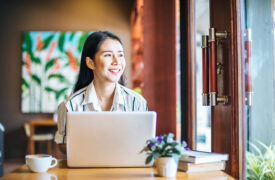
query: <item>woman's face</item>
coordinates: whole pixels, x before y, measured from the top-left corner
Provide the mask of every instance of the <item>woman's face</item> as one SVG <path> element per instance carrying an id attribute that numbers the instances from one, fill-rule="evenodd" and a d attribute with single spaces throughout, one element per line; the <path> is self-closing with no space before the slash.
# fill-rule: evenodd
<path id="1" fill-rule="evenodd" d="M 93 61 L 89 58 L 89 63 L 91 63 L 90 67 L 87 62 L 87 64 L 89 68 L 93 70 L 95 80 L 99 80 L 101 82 L 112 82 L 110 83 L 118 82 L 121 76 L 124 71 L 126 62 L 125 61 L 124 53 L 123 48 L 120 42 L 114 39 L 108 38 L 104 40 L 95 56 L 95 57 Z"/>

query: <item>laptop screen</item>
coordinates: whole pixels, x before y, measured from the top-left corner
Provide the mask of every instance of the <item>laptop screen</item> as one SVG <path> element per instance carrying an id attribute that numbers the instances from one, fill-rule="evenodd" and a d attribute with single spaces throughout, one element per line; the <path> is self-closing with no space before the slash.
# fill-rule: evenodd
<path id="1" fill-rule="evenodd" d="M 67 163 L 69 167 L 138 167 L 145 166 L 146 153 L 140 153 L 140 152 L 146 144 L 147 140 L 155 137 L 156 129 L 156 112 L 75 112 L 67 114 Z"/>

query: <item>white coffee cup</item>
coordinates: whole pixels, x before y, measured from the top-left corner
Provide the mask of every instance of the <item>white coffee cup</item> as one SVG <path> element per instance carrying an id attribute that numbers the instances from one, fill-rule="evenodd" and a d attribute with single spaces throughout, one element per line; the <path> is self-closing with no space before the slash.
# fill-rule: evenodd
<path id="1" fill-rule="evenodd" d="M 50 168 L 52 168 L 56 166 L 58 162 L 56 161 L 58 160 L 50 155 L 46 154 L 34 154 L 32 155 L 26 155 L 25 158 L 27 166 L 32 170 L 30 171 L 37 172 L 45 172 Z"/>

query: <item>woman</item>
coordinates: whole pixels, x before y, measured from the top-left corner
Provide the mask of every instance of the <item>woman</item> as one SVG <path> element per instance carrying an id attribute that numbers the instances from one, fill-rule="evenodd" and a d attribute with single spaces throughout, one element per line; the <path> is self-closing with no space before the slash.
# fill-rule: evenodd
<path id="1" fill-rule="evenodd" d="M 104 31 L 105 32 L 99 31 L 91 34 L 86 40 L 82 52 L 80 70 L 77 82 L 74 88 L 73 94 L 69 96 L 66 100 L 59 105 L 58 110 L 58 129 L 56 133 L 55 140 L 57 144 L 62 144 L 61 149 L 64 153 L 66 148 L 65 149 L 64 143 L 66 143 L 66 113 L 76 111 L 147 111 L 147 105 L 146 101 L 142 96 L 118 83 L 123 77 L 123 73 L 126 65 L 122 43 L 121 39 L 110 32 Z"/>

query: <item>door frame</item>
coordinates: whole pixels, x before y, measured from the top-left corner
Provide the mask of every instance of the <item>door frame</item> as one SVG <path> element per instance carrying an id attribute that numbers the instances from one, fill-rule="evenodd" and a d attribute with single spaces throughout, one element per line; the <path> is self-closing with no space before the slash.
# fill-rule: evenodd
<path id="1" fill-rule="evenodd" d="M 218 81 L 218 91 L 221 85 L 222 93 L 229 96 L 229 103 L 226 105 L 219 104 L 216 106 L 211 107 L 212 148 L 212 152 L 226 153 L 229 154 L 229 159 L 227 162 L 226 172 L 237 179 L 245 179 L 245 146 L 246 142 L 245 133 L 246 127 L 244 115 L 245 97 L 244 61 L 242 55 L 244 51 L 243 39 L 243 30 L 242 26 L 244 17 L 243 15 L 244 3 L 240 0 L 210 0 L 210 26 L 215 27 L 218 31 L 222 31 L 226 30 L 229 34 L 229 38 L 225 41 L 224 46 L 221 48 L 224 60 L 225 58 L 224 75 Z M 196 105 L 194 100 L 196 96 L 195 78 L 196 80 L 195 58 L 195 0 L 180 0 L 181 14 L 181 61 L 182 83 L 181 81 L 182 105 L 181 109 L 182 115 L 182 138 L 187 141 L 191 148 L 195 150 L 196 140 Z"/>

